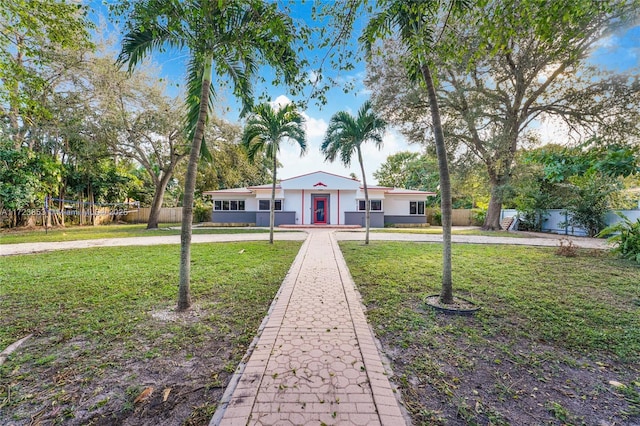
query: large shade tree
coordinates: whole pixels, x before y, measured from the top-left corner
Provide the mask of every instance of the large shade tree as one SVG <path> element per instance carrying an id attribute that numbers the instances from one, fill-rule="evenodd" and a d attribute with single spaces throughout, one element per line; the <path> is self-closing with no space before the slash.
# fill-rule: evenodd
<path id="1" fill-rule="evenodd" d="M 19 1 L 8 0 L 0 3 L 0 116 L 1 120 L 0 132 L 7 135 L 13 141 L 16 148 L 26 143 L 32 150 L 37 138 L 29 138 L 31 132 L 37 132 L 41 120 L 50 118 L 54 112 L 50 109 L 49 99 L 57 89 L 61 79 L 68 73 L 70 64 L 60 59 L 61 52 L 82 51 L 92 49 L 89 31 L 93 26 L 86 17 L 87 7 L 75 2 L 67 2 L 59 0 L 41 0 Z"/>
<path id="2" fill-rule="evenodd" d="M 111 59 L 96 57 L 87 63 L 86 68 L 87 76 L 84 80 L 87 92 L 92 94 L 90 122 L 90 129 L 96 141 L 106 144 L 110 151 L 117 155 L 134 160 L 141 165 L 148 175 L 154 189 L 147 225 L 147 229 L 157 229 L 164 195 L 178 165 L 188 153 L 188 142 L 182 129 L 183 124 L 180 119 L 183 105 L 177 98 L 170 98 L 164 95 L 166 88 L 149 70 L 143 69 L 133 73 L 127 73 L 116 68 Z"/>
<path id="3" fill-rule="evenodd" d="M 426 89 L 439 168 L 443 235 L 443 269 L 440 299 L 442 303 L 449 304 L 453 303 L 453 295 L 451 261 L 451 222 L 452 210 L 451 187 L 445 142 L 434 78 L 434 60 L 437 54 L 445 57 L 452 54 L 453 46 L 440 42 L 442 36 L 450 30 L 448 23 L 449 18 L 461 14 L 469 5 L 469 0 L 453 0 L 445 1 L 435 0 L 419 1 L 388 0 L 379 2 L 381 11 L 374 16 L 367 25 L 361 39 L 370 58 L 376 40 L 390 37 L 395 33 L 400 39 L 407 54 L 406 69 L 414 81 L 420 81 Z"/>
<path id="4" fill-rule="evenodd" d="M 263 153 L 271 163 L 272 171 L 272 188 L 270 204 L 270 244 L 273 244 L 274 238 L 275 212 L 275 200 L 277 181 L 277 155 L 280 150 L 281 142 L 287 140 L 294 142 L 300 147 L 301 155 L 305 154 L 307 147 L 306 141 L 305 120 L 292 102 L 280 107 L 263 102 L 255 107 L 246 125 L 242 138 L 242 142 L 247 151 L 250 160 L 254 161 L 259 153 Z"/>
<path id="5" fill-rule="evenodd" d="M 128 2 L 119 9 L 128 15 L 119 62 L 128 65 L 131 71 L 152 51 L 162 51 L 167 48 L 186 50 L 189 56 L 187 83 L 187 99 L 186 129 L 191 142 L 182 209 L 180 269 L 178 311 L 186 310 L 191 306 L 190 287 L 190 253 L 195 185 L 199 158 L 204 139 L 205 126 L 217 95 L 217 86 L 211 83 L 214 76 L 230 81 L 234 94 L 241 99 L 245 109 L 252 104 L 252 80 L 263 63 L 274 66 L 278 77 L 284 77 L 285 82 L 291 82 L 297 73 L 296 55 L 292 47 L 295 31 L 291 19 L 278 11 L 276 4 L 255 0 L 147 0 L 131 3 L 131 10 L 127 10 Z"/>
<path id="6" fill-rule="evenodd" d="M 382 138 L 387 126 L 386 122 L 376 115 L 372 108 L 370 101 L 366 101 L 358 111 L 355 117 L 344 111 L 340 111 L 332 116 L 321 148 L 326 160 L 333 162 L 338 157 L 345 166 L 350 166 L 353 154 L 357 154 L 362 176 L 365 201 L 365 225 L 366 231 L 365 244 L 369 244 L 370 215 L 370 204 L 362 151 L 362 144 L 371 140 L 379 150 L 384 142 Z"/>
<path id="7" fill-rule="evenodd" d="M 457 58 L 434 57 L 440 85 L 437 92 L 441 113 L 446 117 L 444 131 L 450 152 L 475 157 L 484 165 L 491 189 L 491 197 L 485 223 L 485 229 L 499 229 L 501 206 L 509 191 L 516 164 L 516 153 L 523 147 L 540 141 L 541 133 L 551 123 L 562 123 L 567 130 L 562 136 L 562 141 L 587 139 L 592 136 L 604 137 L 612 143 L 629 142 L 638 134 L 640 95 L 637 68 L 624 72 L 614 72 L 594 66 L 589 57 L 605 36 L 637 19 L 640 8 L 637 0 L 612 0 L 576 2 L 557 1 L 547 2 L 512 0 L 503 0 L 495 2 L 479 2 L 468 12 L 474 16 L 453 24 L 458 30 L 450 33 L 446 43 L 457 46 Z M 406 56 L 391 43 L 382 47 L 382 54 L 369 68 L 368 86 L 373 90 L 374 102 L 386 119 L 395 124 L 404 125 L 403 132 L 413 141 L 423 141 L 424 106 L 429 102 L 428 94 L 403 75 Z"/>

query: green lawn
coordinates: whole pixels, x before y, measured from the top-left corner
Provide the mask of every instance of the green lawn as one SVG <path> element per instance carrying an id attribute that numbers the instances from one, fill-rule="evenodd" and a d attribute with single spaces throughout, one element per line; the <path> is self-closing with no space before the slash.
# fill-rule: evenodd
<path id="1" fill-rule="evenodd" d="M 496 231 L 484 231 L 480 229 L 456 229 L 456 227 L 452 227 L 452 235 L 474 235 L 481 236 L 500 237 L 523 238 L 531 238 L 531 236 L 517 233 L 518 232 Z M 429 234 L 442 235 L 442 227 L 438 226 L 431 226 L 426 228 L 394 228 L 372 229 L 371 232 L 392 233 L 402 233 L 425 234 Z"/>
<path id="2" fill-rule="evenodd" d="M 218 397 L 202 394 L 216 389 L 221 391 L 246 350 L 302 243 L 280 241 L 271 246 L 266 242 L 246 242 L 192 245 L 191 285 L 194 308 L 187 316 L 166 320 L 176 305 L 180 247 L 176 245 L 85 249 L 0 258 L 0 350 L 31 332 L 35 336 L 0 368 L 0 425 L 56 405 L 63 409 L 50 420 L 57 423 L 82 408 L 82 398 L 94 397 L 93 411 L 108 410 L 121 416 L 133 412 L 132 402 L 140 389 L 150 382 L 167 380 L 167 387 L 174 387 L 173 396 L 192 395 L 199 398 L 207 418 L 215 407 Z M 187 366 L 186 377 L 172 378 L 184 363 L 202 362 L 202 367 Z M 197 391 L 177 393 L 178 386 L 193 386 Z M 194 403 L 185 397 L 183 404 Z M 166 367 L 166 377 L 159 374 Z M 110 421 L 123 422 L 121 417 Z"/>
<path id="3" fill-rule="evenodd" d="M 393 367 L 415 424 L 531 424 L 532 418 L 539 420 L 534 424 L 597 424 L 599 420 L 623 423 L 640 415 L 640 268 L 635 264 L 617 259 L 605 252 L 580 251 L 576 258 L 558 256 L 555 249 L 512 246 L 454 244 L 453 249 L 454 294 L 476 301 L 483 309 L 473 318 L 437 315 L 421 302 L 424 296 L 438 293 L 441 280 L 441 244 L 374 242 L 367 247 L 358 242 L 341 242 L 341 247 L 367 309 L 368 318 L 393 361 Z M 628 385 L 619 391 L 608 385 L 611 379 Z M 595 405 L 601 418 L 590 418 L 589 411 Z"/>
<path id="4" fill-rule="evenodd" d="M 45 232 L 45 229 L 31 230 L 6 230 L 0 231 L 0 244 L 44 242 L 54 242 L 80 240 L 108 238 L 137 237 L 145 236 L 176 235 L 180 234 L 180 224 L 161 224 L 159 228 L 154 230 L 146 230 L 146 224 L 130 224 L 126 225 L 79 226 L 72 227 L 51 229 Z M 268 229 L 227 228 L 201 229 L 194 227 L 193 234 L 223 234 L 246 233 L 262 233 L 269 232 Z"/>

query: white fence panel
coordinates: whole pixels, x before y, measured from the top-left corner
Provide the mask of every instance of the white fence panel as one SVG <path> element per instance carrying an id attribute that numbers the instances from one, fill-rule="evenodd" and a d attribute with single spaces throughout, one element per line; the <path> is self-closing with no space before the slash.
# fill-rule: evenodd
<path id="1" fill-rule="evenodd" d="M 586 236 L 587 232 L 583 228 L 570 226 L 565 228 L 561 227 L 563 223 L 567 222 L 568 216 L 564 210 L 554 209 L 547 211 L 547 216 L 543 222 L 542 227 L 542 231 L 556 233 L 562 235 Z M 606 224 L 610 225 L 618 222 L 622 219 L 615 213 L 619 212 L 623 214 L 632 221 L 634 221 L 640 218 L 640 209 L 634 210 L 617 210 L 608 212 L 605 217 Z M 508 217 L 515 217 L 518 215 L 518 211 L 514 209 L 503 209 L 501 213 L 501 218 Z"/>

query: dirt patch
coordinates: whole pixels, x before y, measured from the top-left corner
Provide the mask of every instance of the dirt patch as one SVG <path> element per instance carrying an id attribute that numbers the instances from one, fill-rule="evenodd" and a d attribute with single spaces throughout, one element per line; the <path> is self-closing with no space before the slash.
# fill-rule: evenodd
<path id="1" fill-rule="evenodd" d="M 136 348 L 128 347 L 116 337 L 108 345 L 85 336 L 79 336 L 66 340 L 56 336 L 35 336 L 19 349 L 0 370 L 0 425 L 49 425 L 53 424 L 82 425 L 207 425 L 239 359 L 247 348 L 239 347 L 233 337 L 213 329 L 206 338 L 185 347 L 172 347 L 170 343 L 172 338 L 171 330 L 198 323 L 206 312 L 196 307 L 187 314 L 178 314 L 168 308 L 150 312 L 153 324 L 146 324 L 164 331 L 153 345 L 148 342 L 126 342 Z M 76 360 L 89 358 L 85 354 L 97 352 L 92 365 L 79 364 Z M 154 389 L 147 398 L 135 402 L 142 392 L 150 388 Z"/>
<path id="2" fill-rule="evenodd" d="M 419 336 L 399 342 L 393 334 L 378 333 L 383 347 L 392 363 L 395 381 L 401 389 L 404 401 L 415 425 L 549 425 L 640 426 L 640 365 L 636 362 L 629 363 L 611 358 L 581 356 L 547 344 L 523 339 L 516 340 L 495 336 L 472 337 L 446 332 L 439 335 Z M 448 330 L 464 321 L 466 325 L 481 326 L 474 318 L 454 318 L 440 314 L 435 318 L 442 330 Z M 615 386 L 615 381 L 627 386 L 623 388 Z"/>

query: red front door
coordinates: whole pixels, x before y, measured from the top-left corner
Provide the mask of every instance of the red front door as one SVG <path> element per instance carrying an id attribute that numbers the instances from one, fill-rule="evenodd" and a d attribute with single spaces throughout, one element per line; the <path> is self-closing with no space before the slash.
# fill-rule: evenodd
<path id="1" fill-rule="evenodd" d="M 314 216 L 314 224 L 327 224 L 327 198 L 323 197 L 316 197 L 313 204 Z"/>

